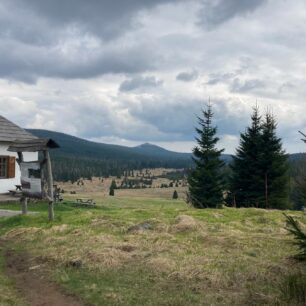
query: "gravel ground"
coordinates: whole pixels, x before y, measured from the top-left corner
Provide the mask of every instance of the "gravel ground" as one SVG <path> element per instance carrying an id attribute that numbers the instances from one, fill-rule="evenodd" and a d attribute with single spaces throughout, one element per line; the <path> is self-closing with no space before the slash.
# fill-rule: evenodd
<path id="1" fill-rule="evenodd" d="M 0 209 L 0 217 L 9 217 L 14 216 L 22 213 L 20 211 L 4 210 Z"/>
<path id="2" fill-rule="evenodd" d="M 21 214 L 21 211 L 6 210 L 0 209 L 0 217 L 10 217 L 15 216 Z M 32 214 L 36 212 L 34 212 L 28 212 L 28 214 Z"/>

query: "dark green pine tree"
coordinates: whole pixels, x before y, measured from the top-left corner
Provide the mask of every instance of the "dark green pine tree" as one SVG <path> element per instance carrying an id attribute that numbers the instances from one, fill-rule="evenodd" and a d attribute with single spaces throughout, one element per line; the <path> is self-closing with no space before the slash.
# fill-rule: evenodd
<path id="1" fill-rule="evenodd" d="M 115 193 L 115 189 L 117 189 L 117 186 L 115 180 L 112 180 L 109 191 L 109 195 L 112 196 L 114 196 Z"/>
<path id="2" fill-rule="evenodd" d="M 172 197 L 172 199 L 178 199 L 178 194 L 176 190 L 174 190 Z"/>
<path id="3" fill-rule="evenodd" d="M 195 169 L 190 174 L 188 178 L 189 188 L 189 199 L 194 207 L 199 208 L 205 208 L 210 207 L 215 208 L 221 206 L 223 201 L 222 182 L 221 169 L 224 164 L 220 159 L 221 154 L 224 150 L 217 150 L 216 145 L 219 140 L 216 136 L 217 128 L 212 125 L 213 114 L 211 105 L 209 104 L 205 110 L 202 110 L 203 118 L 199 117 L 198 118 L 199 127 L 195 129 L 199 136 L 196 139 L 198 145 L 193 150 L 193 159 L 195 163 Z"/>
<path id="4" fill-rule="evenodd" d="M 262 180 L 262 176 L 259 157 L 262 149 L 262 131 L 261 116 L 260 118 L 258 107 L 254 107 L 251 119 L 252 120 L 251 125 L 247 128 L 245 132 L 240 134 L 240 143 L 233 160 L 231 167 L 232 169 L 232 175 L 230 185 L 232 201 L 232 206 L 243 207 L 253 207 L 251 206 L 259 207 L 263 197 L 263 188 L 260 182 Z"/>
<path id="5" fill-rule="evenodd" d="M 262 203 L 261 207 L 282 209 L 289 208 L 289 173 L 288 157 L 282 147 L 282 141 L 276 134 L 277 124 L 275 119 L 272 114 L 266 113 L 262 127 L 262 148 L 260 156 L 260 161 L 262 173 L 261 185 L 263 186 L 264 199 L 264 203 Z"/>

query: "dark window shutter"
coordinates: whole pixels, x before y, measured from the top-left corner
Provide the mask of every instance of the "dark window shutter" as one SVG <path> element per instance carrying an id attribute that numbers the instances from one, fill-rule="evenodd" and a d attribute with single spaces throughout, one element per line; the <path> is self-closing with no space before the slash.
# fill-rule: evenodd
<path id="1" fill-rule="evenodd" d="M 16 158 L 12 156 L 8 156 L 7 167 L 7 177 L 10 178 L 15 178 L 15 170 Z"/>

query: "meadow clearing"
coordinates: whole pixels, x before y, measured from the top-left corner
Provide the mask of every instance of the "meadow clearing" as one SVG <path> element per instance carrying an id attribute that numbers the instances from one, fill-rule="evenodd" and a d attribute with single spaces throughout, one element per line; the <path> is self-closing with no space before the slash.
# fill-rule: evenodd
<path id="1" fill-rule="evenodd" d="M 174 200 L 163 198 L 120 195 L 113 197 L 85 193 L 75 195 L 65 194 L 64 202 L 55 206 L 55 221 L 51 223 L 47 222 L 47 203 L 31 203 L 28 208 L 38 214 L 0 219 L 1 248 L 0 253 L 0 305 L 29 305 L 29 295 L 24 291 L 30 289 L 15 285 L 17 281 L 7 263 L 14 258 L 27 258 L 29 271 L 35 271 L 40 278 L 48 279 L 62 288 L 66 294 L 78 297 L 78 305 L 254 305 L 305 305 L 306 275 L 305 263 L 298 262 L 290 257 L 298 251 L 292 244 L 293 239 L 286 230 L 285 218 L 282 211 L 275 211 L 250 208 L 246 209 L 238 209 L 230 208 L 197 210 L 187 206 L 183 200 Z M 79 208 L 72 205 L 74 198 L 81 197 L 93 197 L 97 203 L 97 208 Z M 291 215 L 305 225 L 306 217 L 302 212 L 286 211 Z M 20 209 L 18 204 L 0 204 L 1 209 Z"/>

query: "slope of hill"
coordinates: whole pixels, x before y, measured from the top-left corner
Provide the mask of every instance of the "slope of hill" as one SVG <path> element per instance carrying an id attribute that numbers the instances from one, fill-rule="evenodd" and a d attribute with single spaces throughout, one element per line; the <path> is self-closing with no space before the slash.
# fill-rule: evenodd
<path id="1" fill-rule="evenodd" d="M 289 157 L 289 162 L 298 162 L 304 160 L 306 157 L 306 153 L 292 153 L 294 154 L 290 154 Z"/>
<path id="2" fill-rule="evenodd" d="M 135 169 L 163 167 L 168 168 L 186 168 L 192 166 L 191 154 L 173 152 L 151 144 L 145 144 L 135 147 L 127 147 L 123 146 L 92 142 L 76 137 L 62 133 L 44 130 L 31 129 L 27 130 L 39 138 L 51 138 L 59 144 L 61 148 L 51 151 L 51 154 L 54 166 L 54 175 L 57 180 L 66 180 L 70 179 L 75 180 L 81 177 L 103 176 L 114 175 L 122 175 L 123 171 Z"/>
<path id="3" fill-rule="evenodd" d="M 104 159 L 133 160 L 141 158 L 147 158 L 163 160 L 184 160 L 189 165 L 192 154 L 190 153 L 183 153 L 171 151 L 149 143 L 145 143 L 138 146 L 132 147 L 100 143 L 90 141 L 66 134 L 52 131 L 36 129 L 28 129 L 28 131 L 38 137 L 45 138 L 53 138 L 61 147 L 53 154 L 63 156 L 74 155 L 79 157 L 83 157 L 97 159 Z M 231 160 L 231 155 L 227 154 L 223 154 L 222 159 L 228 162 Z"/>
<path id="4" fill-rule="evenodd" d="M 192 166 L 192 153 L 180 153 L 167 150 L 158 146 L 147 143 L 134 147 L 129 147 L 93 142 L 63 133 L 45 130 L 35 129 L 29 129 L 27 130 L 39 138 L 51 138 L 59 144 L 61 148 L 51 151 L 53 166 L 54 176 L 56 180 L 76 180 L 81 177 L 91 178 L 93 176 L 97 176 L 122 175 L 125 170 L 162 167 L 167 168 L 188 168 Z M 225 162 L 230 162 L 232 156 L 224 154 L 222 157 Z"/>
<path id="5" fill-rule="evenodd" d="M 145 143 L 138 146 L 131 148 L 134 152 L 144 155 L 151 155 L 161 158 L 165 158 L 174 159 L 172 158 L 179 159 L 185 159 L 189 160 L 191 157 L 191 153 L 181 153 L 170 151 L 156 145 L 154 145 L 149 143 Z"/>
<path id="6" fill-rule="evenodd" d="M 51 138 L 57 142 L 60 146 L 60 150 L 57 150 L 56 155 L 75 155 L 79 157 L 83 157 L 97 159 L 104 159 L 133 160 L 141 158 L 147 158 L 149 157 L 153 159 L 157 158 L 162 159 L 176 159 L 185 160 L 189 162 L 192 154 L 184 153 L 172 152 L 158 146 L 147 143 L 134 147 L 128 147 L 124 146 L 100 143 L 90 141 L 66 134 L 62 133 L 45 130 L 29 129 L 28 131 L 38 137 L 45 138 Z"/>
<path id="7" fill-rule="evenodd" d="M 103 176 L 114 175 L 122 175 L 123 171 L 135 169 L 163 167 L 168 168 L 188 168 L 192 166 L 192 153 L 182 153 L 170 151 L 156 145 L 147 143 L 134 147 L 130 147 L 93 142 L 63 133 L 39 129 L 29 129 L 27 130 L 39 138 L 52 138 L 60 145 L 60 149 L 52 150 L 51 154 L 53 161 L 54 175 L 57 180 L 75 180 L 81 177 Z M 306 153 L 289 154 L 289 163 L 298 162 L 306 157 Z M 227 163 L 231 162 L 232 156 L 228 154 L 223 154 L 221 158 Z"/>

